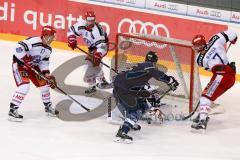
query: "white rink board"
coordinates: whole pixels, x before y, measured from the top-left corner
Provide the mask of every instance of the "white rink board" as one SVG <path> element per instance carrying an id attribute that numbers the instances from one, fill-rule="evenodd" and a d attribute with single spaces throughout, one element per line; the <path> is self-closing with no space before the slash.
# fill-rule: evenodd
<path id="1" fill-rule="evenodd" d="M 160 126 L 143 124 L 140 132 L 130 133 L 134 136 L 134 141 L 131 145 L 119 144 L 113 142 L 112 140 L 117 131 L 118 126 L 108 124 L 105 119 L 100 118 L 84 122 L 65 122 L 57 119 L 46 117 L 41 102 L 38 90 L 32 85 L 30 91 L 21 107 L 20 113 L 23 113 L 25 119 L 23 123 L 14 123 L 7 121 L 7 116 L 9 104 L 12 95 L 16 87 L 13 78 L 11 70 L 12 56 L 11 52 L 15 44 L 14 42 L 0 41 L 0 48 L 2 56 L 0 60 L 1 93 L 0 100 L 1 104 L 0 111 L 0 124 L 1 128 L 0 137 L 0 159 L 5 160 L 14 160 L 18 159 L 31 160 L 104 160 L 131 160 L 135 159 L 140 160 L 153 160 L 157 159 L 170 160 L 236 160 L 240 159 L 240 115 L 239 98 L 240 84 L 238 83 L 217 101 L 227 109 L 224 114 L 212 116 L 209 125 L 207 135 L 201 135 L 190 133 L 190 122 L 170 122 Z M 51 59 L 51 69 L 53 69 L 65 61 L 76 55 L 65 51 L 54 49 Z M 77 84 L 81 81 L 76 70 L 68 78 L 67 83 Z M 58 93 L 52 92 L 53 100 L 60 97 Z M 208 78 L 202 77 L 202 83 L 206 84 Z"/>

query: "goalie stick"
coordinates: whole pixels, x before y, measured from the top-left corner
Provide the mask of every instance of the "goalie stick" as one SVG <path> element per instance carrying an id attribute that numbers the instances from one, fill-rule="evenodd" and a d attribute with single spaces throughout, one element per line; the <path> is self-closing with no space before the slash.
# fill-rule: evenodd
<path id="1" fill-rule="evenodd" d="M 86 107 L 79 102 L 71 96 L 67 94 L 67 93 L 57 86 L 55 86 L 58 90 L 68 97 L 83 108 L 84 109 L 89 112 L 90 112 L 90 109 Z M 45 76 L 35 69 L 31 67 L 29 67 L 29 66 L 25 64 L 25 66 L 29 68 L 39 76 L 44 79 L 44 80 L 49 81 Z"/>

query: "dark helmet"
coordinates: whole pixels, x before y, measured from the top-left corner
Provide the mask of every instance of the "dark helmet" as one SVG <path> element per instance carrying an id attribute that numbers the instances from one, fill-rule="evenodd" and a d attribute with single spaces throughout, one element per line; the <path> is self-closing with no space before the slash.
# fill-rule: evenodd
<path id="1" fill-rule="evenodd" d="M 145 61 L 152 62 L 157 62 L 158 61 L 158 57 L 156 53 L 157 52 L 152 51 L 150 51 L 146 54 Z"/>

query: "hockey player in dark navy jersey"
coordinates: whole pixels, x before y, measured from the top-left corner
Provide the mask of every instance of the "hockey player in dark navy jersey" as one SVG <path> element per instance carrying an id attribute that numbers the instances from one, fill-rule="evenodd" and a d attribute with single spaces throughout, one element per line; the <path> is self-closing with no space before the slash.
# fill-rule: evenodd
<path id="1" fill-rule="evenodd" d="M 168 84 L 171 90 L 176 90 L 179 84 L 174 77 L 166 75 L 165 73 L 159 70 L 156 66 L 158 58 L 155 52 L 149 51 L 146 55 L 145 62 L 139 63 L 134 67 L 130 70 L 119 73 L 115 78 L 113 85 L 113 90 L 114 96 L 117 101 L 117 105 L 119 105 L 125 109 L 127 113 L 123 125 L 119 128 L 118 132 L 114 141 L 117 142 L 132 143 L 133 138 L 127 135 L 130 129 L 136 130 L 140 130 L 142 128 L 135 123 L 140 119 L 145 112 L 149 110 L 150 106 L 147 105 L 146 99 L 152 94 L 144 88 L 148 83 L 148 81 L 152 78 L 165 83 Z"/>

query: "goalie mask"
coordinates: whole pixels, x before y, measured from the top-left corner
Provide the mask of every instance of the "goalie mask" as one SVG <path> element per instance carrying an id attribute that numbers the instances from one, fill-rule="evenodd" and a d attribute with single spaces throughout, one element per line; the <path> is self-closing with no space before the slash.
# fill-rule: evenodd
<path id="1" fill-rule="evenodd" d="M 157 57 L 156 52 L 150 51 L 146 54 L 145 61 L 152 62 L 156 63 L 158 60 L 158 55 Z"/>

